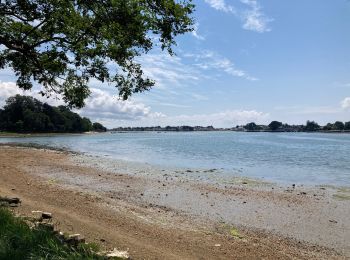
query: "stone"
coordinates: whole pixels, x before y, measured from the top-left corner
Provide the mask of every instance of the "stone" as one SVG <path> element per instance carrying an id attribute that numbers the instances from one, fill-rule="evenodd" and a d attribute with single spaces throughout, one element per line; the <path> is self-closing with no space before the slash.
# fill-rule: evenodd
<path id="1" fill-rule="evenodd" d="M 76 246 L 80 244 L 81 243 L 85 243 L 85 238 L 79 234 L 71 234 L 73 235 L 69 235 L 65 240 L 66 243 L 72 246 Z"/>
<path id="2" fill-rule="evenodd" d="M 44 229 L 51 232 L 54 232 L 54 225 L 51 223 L 46 223 L 38 222 L 37 224 L 38 228 Z"/>
<path id="3" fill-rule="evenodd" d="M 124 259 L 130 259 L 129 254 L 127 251 L 120 251 L 115 248 L 113 248 L 115 249 L 111 251 L 106 253 L 106 257 L 111 258 L 116 258 L 116 257 Z"/>
<path id="4" fill-rule="evenodd" d="M 52 217 L 52 213 L 46 212 L 42 212 L 42 215 L 41 215 L 43 219 L 51 219 Z"/>
<path id="5" fill-rule="evenodd" d="M 3 202 L 7 202 L 9 204 L 17 204 L 21 203 L 21 200 L 20 199 L 16 197 L 10 198 L 4 197 L 0 197 L 0 201 Z"/>

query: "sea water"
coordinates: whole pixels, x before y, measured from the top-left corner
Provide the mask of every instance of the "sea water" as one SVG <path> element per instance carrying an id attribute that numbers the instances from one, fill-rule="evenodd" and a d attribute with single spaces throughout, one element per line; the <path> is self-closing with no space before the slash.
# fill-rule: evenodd
<path id="1" fill-rule="evenodd" d="M 134 132 L 75 135 L 63 135 L 40 137 L 0 138 L 0 142 L 33 143 L 68 149 L 79 152 L 133 162 L 146 163 L 161 167 L 176 167 L 202 169 L 217 169 L 228 174 L 244 176 L 254 178 L 262 178 L 267 181 L 287 183 L 301 183 L 309 185 L 319 185 L 323 184 L 343 186 L 350 186 L 350 134 L 302 133 L 251 133 L 224 131 L 222 132 Z"/>

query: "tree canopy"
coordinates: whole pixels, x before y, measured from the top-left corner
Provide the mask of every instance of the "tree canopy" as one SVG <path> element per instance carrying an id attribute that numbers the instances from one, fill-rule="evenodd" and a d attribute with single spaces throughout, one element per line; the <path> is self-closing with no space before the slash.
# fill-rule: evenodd
<path id="1" fill-rule="evenodd" d="M 308 120 L 305 127 L 304 128 L 305 131 L 316 131 L 320 129 L 320 126 L 318 125 L 319 124 L 313 121 L 310 121 Z"/>
<path id="2" fill-rule="evenodd" d="M 92 124 L 88 118 L 81 117 L 77 114 L 72 112 L 68 107 L 64 106 L 53 107 L 34 98 L 27 96 L 16 95 L 7 99 L 6 104 L 3 109 L 0 109 L 0 131 L 21 132 L 68 132 L 72 133 L 77 132 L 85 132 L 93 130 L 96 131 L 106 131 L 105 127 L 98 123 Z"/>
<path id="3" fill-rule="evenodd" d="M 250 131 L 256 131 L 261 130 L 261 127 L 260 127 L 253 122 L 247 124 L 243 127 L 247 130 Z"/>
<path id="4" fill-rule="evenodd" d="M 7 67 L 12 68 L 17 78 L 17 85 L 21 88 L 27 90 L 33 88 L 33 81 L 43 86 L 42 95 L 49 96 L 53 93 L 60 94 L 69 106 L 79 108 L 84 106 L 84 101 L 90 94 L 88 85 L 90 78 L 94 78 L 101 82 L 108 82 L 118 88 L 119 94 L 124 100 L 134 93 L 148 90 L 154 85 L 154 81 L 144 76 L 141 66 L 135 61 L 136 57 L 151 50 L 156 42 L 155 38 L 159 40 L 162 50 L 166 50 L 172 55 L 176 36 L 193 30 L 193 21 L 191 17 L 194 7 L 190 0 L 101 0 L 97 1 L 89 0 L 5 0 L 0 2 L 0 69 Z"/>
<path id="5" fill-rule="evenodd" d="M 282 122 L 277 121 L 273 121 L 267 126 L 273 131 L 275 131 L 279 129 L 283 125 Z"/>

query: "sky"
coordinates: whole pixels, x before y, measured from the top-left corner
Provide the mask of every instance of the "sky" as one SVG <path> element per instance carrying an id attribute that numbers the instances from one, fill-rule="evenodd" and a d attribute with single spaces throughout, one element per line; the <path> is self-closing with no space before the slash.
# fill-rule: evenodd
<path id="1" fill-rule="evenodd" d="M 103 123 L 109 128 L 121 126 L 212 125 L 216 127 L 229 127 L 253 122 L 264 124 L 276 120 L 291 124 L 301 124 L 313 119 L 323 125 L 329 122 L 350 120 L 350 0 L 295 0 L 291 1 L 251 0 L 193 0 L 196 6 L 194 32 L 177 37 L 176 55 L 172 56 L 156 48 L 147 54 L 137 58 L 142 65 L 145 74 L 156 81 L 156 86 L 150 91 L 135 95 L 128 102 L 118 99 L 117 90 L 113 86 L 101 85 L 96 79 L 90 82 L 92 94 L 83 109 L 76 111 L 82 115 Z M 16 87 L 14 74 L 8 69 L 0 70 L 0 106 L 4 105 L 4 100 L 11 95 L 23 92 Z M 54 105 L 61 104 L 58 100 L 39 99 Z M 38 97 L 36 88 L 26 94 Z"/>

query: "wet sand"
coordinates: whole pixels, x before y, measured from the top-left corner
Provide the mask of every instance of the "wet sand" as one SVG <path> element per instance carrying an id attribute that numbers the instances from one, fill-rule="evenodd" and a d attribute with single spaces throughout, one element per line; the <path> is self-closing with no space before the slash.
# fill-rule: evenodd
<path id="1" fill-rule="evenodd" d="M 0 195 L 19 196 L 23 201 L 22 206 L 16 210 L 27 215 L 33 210 L 51 211 L 54 215 L 57 226 L 64 231 L 84 234 L 88 241 L 96 242 L 107 248 L 115 247 L 121 250 L 128 250 L 133 259 L 325 259 L 345 259 L 350 256 L 350 188 L 322 187 L 284 186 L 237 177 L 221 177 L 219 170 L 177 169 L 168 169 L 66 152 L 42 149 L 0 146 Z"/>

